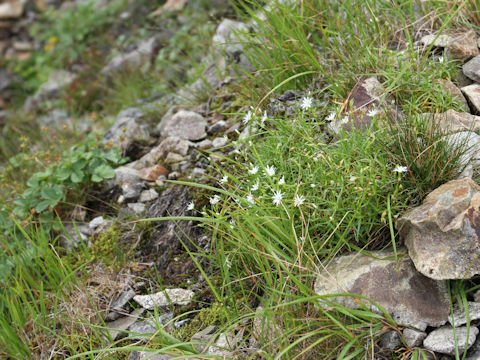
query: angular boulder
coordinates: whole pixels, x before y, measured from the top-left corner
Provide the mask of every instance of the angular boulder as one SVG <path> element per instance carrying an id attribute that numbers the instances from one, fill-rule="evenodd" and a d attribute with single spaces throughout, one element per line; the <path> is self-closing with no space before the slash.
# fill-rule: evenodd
<path id="1" fill-rule="evenodd" d="M 468 329 L 465 327 L 460 327 L 455 329 L 450 326 L 444 326 L 431 332 L 426 338 L 423 343 L 425 349 L 436 352 L 455 356 L 457 347 L 461 356 L 465 350 L 470 348 L 474 343 L 479 331 L 477 327 L 473 326 Z"/>
<path id="2" fill-rule="evenodd" d="M 450 311 L 448 291 L 444 281 L 436 281 L 426 277 L 417 271 L 408 256 L 404 256 L 398 259 L 398 270 L 393 252 L 376 251 L 371 253 L 373 257 L 357 253 L 339 257 L 332 261 L 316 280 L 314 290 L 319 295 L 328 295 L 342 293 L 346 293 L 364 296 L 375 302 L 391 315 L 399 324 L 413 327 L 423 331 L 429 326 L 441 326 L 446 322 Z M 350 296 L 339 296 L 326 299 L 353 309 L 361 308 L 355 298 Z M 374 311 L 378 311 L 377 307 L 364 300 L 365 305 Z"/>
<path id="3" fill-rule="evenodd" d="M 143 111 L 138 108 L 129 108 L 122 111 L 118 114 L 113 126 L 110 128 L 104 136 L 105 139 L 111 141 L 115 145 L 120 147 L 123 151 L 127 151 L 134 142 L 150 142 L 150 126 L 142 122 L 144 115 Z"/>
<path id="4" fill-rule="evenodd" d="M 409 254 L 417 270 L 429 278 L 439 280 L 469 278 L 480 273 L 480 187 L 470 177 L 451 181 L 441 186 L 428 195 L 421 206 L 412 209 L 399 218 L 398 223 L 400 230 L 400 235 L 408 249 Z"/>
<path id="5" fill-rule="evenodd" d="M 442 131 L 446 133 L 456 132 L 463 131 L 467 131 L 480 132 L 480 116 L 473 115 L 469 113 L 465 112 L 458 112 L 454 110 L 450 109 L 443 113 L 435 114 L 426 114 L 426 120 L 429 120 L 429 115 L 437 123 Z"/>
<path id="6" fill-rule="evenodd" d="M 465 76 L 466 76 L 472 80 L 478 82 L 480 82 L 480 56 L 477 56 L 472 59 L 463 65 L 462 69 Z"/>
<path id="7" fill-rule="evenodd" d="M 477 44 L 477 36 L 474 30 L 469 31 L 454 37 L 449 43 L 447 47 L 448 53 L 452 59 L 464 61 L 468 61 L 474 57 L 479 55 L 479 50 Z"/>

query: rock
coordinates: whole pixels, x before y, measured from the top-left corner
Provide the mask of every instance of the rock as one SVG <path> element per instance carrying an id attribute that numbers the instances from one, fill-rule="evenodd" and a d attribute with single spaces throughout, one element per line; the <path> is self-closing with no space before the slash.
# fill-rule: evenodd
<path id="1" fill-rule="evenodd" d="M 100 73 L 105 76 L 109 77 L 121 71 L 131 70 L 140 68 L 144 65 L 150 63 L 154 58 L 159 48 L 159 36 L 154 36 L 139 43 L 136 49 L 125 54 L 120 54 L 113 59 L 102 69 Z"/>
<path id="2" fill-rule="evenodd" d="M 104 216 L 98 216 L 91 220 L 88 225 L 90 229 L 94 231 L 96 229 L 100 226 L 105 223 L 106 220 L 102 217 Z"/>
<path id="3" fill-rule="evenodd" d="M 159 195 L 154 189 L 150 189 L 148 190 L 144 190 L 140 195 L 139 201 L 143 203 L 144 202 L 148 202 L 156 199 Z"/>
<path id="4" fill-rule="evenodd" d="M 85 225 L 81 225 L 65 224 L 64 227 L 64 231 L 60 237 L 60 243 L 63 248 L 69 251 L 71 251 L 76 248 L 77 248 L 80 243 L 88 241 L 88 234 L 93 234 L 89 228 Z"/>
<path id="5" fill-rule="evenodd" d="M 214 133 L 221 132 L 228 128 L 228 124 L 227 122 L 223 120 L 220 120 L 215 123 L 211 125 L 208 129 L 208 133 Z"/>
<path id="6" fill-rule="evenodd" d="M 152 320 L 146 319 L 142 320 L 137 321 L 129 327 L 129 336 L 134 340 L 148 339 L 151 335 L 157 332 L 157 330 L 155 324 Z M 149 334 L 148 338 L 144 335 L 146 335 Z"/>
<path id="7" fill-rule="evenodd" d="M 232 358 L 233 352 L 239 344 L 240 340 L 236 335 L 231 332 L 227 333 L 221 333 L 215 343 L 215 344 L 210 346 L 207 351 L 207 355 L 214 355 Z"/>
<path id="8" fill-rule="evenodd" d="M 461 110 L 465 112 L 469 112 L 470 110 L 469 106 L 466 100 L 461 91 L 454 83 L 449 80 L 445 79 L 439 79 L 438 83 L 445 93 L 452 97 L 457 102 L 458 102 L 461 107 Z"/>
<path id="9" fill-rule="evenodd" d="M 223 19 L 221 23 L 217 26 L 216 32 L 212 39 L 212 44 L 215 46 L 225 50 L 228 56 L 234 57 L 239 55 L 243 51 L 243 47 L 241 33 L 249 32 L 249 27 L 247 24 L 229 19 Z"/>
<path id="10" fill-rule="evenodd" d="M 120 334 L 125 332 L 133 323 L 135 323 L 145 310 L 145 309 L 141 308 L 136 309 L 129 315 L 114 321 L 106 323 L 107 328 L 112 339 L 115 340 Z"/>
<path id="11" fill-rule="evenodd" d="M 394 350 L 399 347 L 402 343 L 401 338 L 398 332 L 392 330 L 390 331 L 389 331 L 383 335 L 381 337 L 379 344 L 381 348 L 390 350 Z"/>
<path id="12" fill-rule="evenodd" d="M 60 95 L 61 91 L 65 89 L 72 84 L 75 80 L 77 76 L 74 74 L 65 70 L 55 70 L 50 73 L 48 81 L 42 84 L 35 95 L 27 100 L 23 109 L 28 112 L 33 110 L 43 101 L 54 99 Z"/>
<path id="13" fill-rule="evenodd" d="M 423 331 L 428 326 L 439 326 L 445 323 L 450 312 L 448 291 L 445 282 L 432 280 L 417 272 L 411 260 L 407 256 L 399 257 L 398 262 L 398 272 L 393 252 L 375 251 L 371 253 L 375 258 L 360 254 L 345 255 L 334 259 L 319 276 L 316 281 L 314 290 L 319 295 L 325 295 L 341 293 L 357 294 L 368 298 L 377 303 L 389 313 L 397 323 L 407 326 L 411 326 Z M 326 299 L 350 308 L 356 309 L 360 307 L 354 297 L 340 296 Z M 365 301 L 365 306 L 375 311 L 379 311 L 376 307 Z"/>
<path id="14" fill-rule="evenodd" d="M 214 335 L 214 333 L 218 327 L 211 325 L 209 326 L 208 326 L 204 329 L 198 332 L 192 336 L 190 341 L 197 343 L 193 345 L 196 347 L 195 348 L 200 352 L 204 351 L 206 345 Z"/>
<path id="15" fill-rule="evenodd" d="M 342 128 L 348 132 L 354 128 L 359 129 L 368 128 L 371 124 L 374 116 L 381 121 L 387 116 L 391 122 L 397 121 L 403 117 L 402 113 L 393 105 L 393 100 L 386 96 L 386 90 L 381 84 L 376 77 L 367 77 L 359 81 L 352 90 L 346 102 L 348 105 L 346 109 L 345 115 L 330 124 L 329 129 L 338 135 Z M 370 115 L 376 111 L 376 115 Z"/>
<path id="16" fill-rule="evenodd" d="M 447 47 L 448 53 L 452 59 L 456 60 L 467 61 L 479 55 L 479 50 L 477 44 L 477 36 L 474 30 L 471 30 L 460 35 L 454 37 L 449 43 Z"/>
<path id="17" fill-rule="evenodd" d="M 410 256 L 418 271 L 432 279 L 460 279 L 469 278 L 480 273 L 480 263 L 478 259 L 480 252 L 479 240 L 480 236 L 480 187 L 472 180 L 468 178 L 453 180 L 441 186 L 428 195 L 420 206 L 412 209 L 399 218 L 398 223 L 400 234 L 406 245 Z"/>
<path id="18" fill-rule="evenodd" d="M 464 75 L 473 80 L 473 81 L 480 82 L 480 56 L 477 56 L 472 59 L 466 63 L 462 67 Z"/>
<path id="19" fill-rule="evenodd" d="M 474 84 L 463 87 L 461 89 L 463 93 L 467 99 L 470 105 L 472 112 L 476 114 L 480 114 L 480 85 L 478 84 Z"/>
<path id="20" fill-rule="evenodd" d="M 448 133 L 463 131 L 467 131 L 480 132 L 480 116 L 476 116 L 466 112 L 459 112 L 450 109 L 443 113 L 435 114 L 428 114 L 426 118 L 433 116 L 434 121 L 438 124 L 440 128 L 443 132 Z"/>
<path id="21" fill-rule="evenodd" d="M 1 93 L 5 90 L 11 85 L 13 81 L 13 77 L 4 69 L 0 69 L 0 93 Z"/>
<path id="22" fill-rule="evenodd" d="M 427 335 L 425 332 L 412 329 L 408 328 L 403 329 L 403 336 L 405 340 L 406 345 L 411 348 L 413 348 L 421 346 L 423 341 L 426 337 Z"/>
<path id="23" fill-rule="evenodd" d="M 172 116 L 165 116 L 157 127 L 162 137 L 176 137 L 188 140 L 201 140 L 207 136 L 206 129 L 207 125 L 207 121 L 203 116 L 191 111 L 181 110 Z"/>
<path id="24" fill-rule="evenodd" d="M 113 302 L 111 306 L 111 310 L 107 315 L 105 319 L 109 321 L 113 321 L 117 319 L 121 316 L 124 311 L 124 307 L 135 295 L 136 294 L 134 290 L 130 289 L 126 291 L 125 291 Z"/>
<path id="25" fill-rule="evenodd" d="M 140 182 L 138 183 L 131 184 L 125 183 L 121 186 L 122 190 L 122 193 L 124 200 L 137 200 L 144 188 L 144 184 Z"/>
<path id="26" fill-rule="evenodd" d="M 18 18 L 22 16 L 24 9 L 24 2 L 20 0 L 7 0 L 2 3 L 0 3 L 0 20 L 14 18 Z"/>
<path id="27" fill-rule="evenodd" d="M 470 164 L 471 165 L 477 166 L 480 158 L 480 136 L 474 132 L 470 131 L 464 131 L 460 132 L 457 132 L 446 136 L 445 139 L 446 143 L 450 145 L 452 148 L 460 150 L 464 152 L 459 159 L 459 164 L 461 167 L 465 167 Z"/>
<path id="28" fill-rule="evenodd" d="M 443 34 L 437 36 L 436 34 L 430 34 L 421 38 L 419 42 L 425 47 L 428 47 L 433 44 L 434 47 L 437 47 L 444 48 L 448 46 L 451 40 L 450 36 Z"/>
<path id="29" fill-rule="evenodd" d="M 184 160 L 184 157 L 181 155 L 171 152 L 169 152 L 165 160 L 165 163 L 168 164 L 173 164 Z"/>
<path id="30" fill-rule="evenodd" d="M 167 137 L 157 146 L 151 149 L 150 152 L 145 155 L 138 160 L 128 165 L 136 169 L 140 170 L 146 167 L 150 167 L 156 165 L 159 161 L 164 159 L 169 152 L 174 152 L 183 156 L 187 155 L 189 147 L 191 143 L 187 140 L 182 139 L 178 137 Z"/>
<path id="31" fill-rule="evenodd" d="M 115 172 L 115 177 L 112 183 L 112 186 L 117 185 L 121 186 L 124 184 L 134 184 L 139 182 L 140 180 L 140 175 L 138 170 L 128 167 L 124 166 L 120 166 L 114 170 Z"/>
<path id="32" fill-rule="evenodd" d="M 456 342 L 457 344 L 459 353 L 461 354 L 473 344 L 479 332 L 478 327 L 471 326 L 469 330 L 469 335 L 467 340 L 467 327 L 462 327 L 454 329 L 450 326 L 444 326 L 431 332 L 426 338 L 423 343 L 424 347 L 428 350 L 450 355 L 455 355 Z M 455 330 L 457 340 L 455 343 L 454 334 Z"/>
<path id="33" fill-rule="evenodd" d="M 228 144 L 228 139 L 225 135 L 224 137 L 219 137 L 215 138 L 212 142 L 212 146 L 215 148 L 218 148 L 223 147 Z"/>
<path id="34" fill-rule="evenodd" d="M 189 178 L 197 178 L 201 177 L 205 175 L 206 170 L 201 168 L 195 167 L 190 174 Z"/>
<path id="35" fill-rule="evenodd" d="M 145 212 L 145 207 L 146 207 L 144 203 L 130 203 L 126 206 L 133 212 L 133 215 L 138 216 L 139 216 Z"/>
<path id="36" fill-rule="evenodd" d="M 42 116 L 38 118 L 38 122 L 40 126 L 44 126 L 53 129 L 62 129 L 63 126 L 71 127 L 70 117 L 67 112 L 61 109 L 54 109 L 46 116 Z"/>
<path id="37" fill-rule="evenodd" d="M 212 147 L 212 141 L 208 139 L 204 139 L 206 140 L 202 140 L 202 141 L 195 144 L 195 148 L 203 150 L 208 149 Z"/>
<path id="38" fill-rule="evenodd" d="M 167 176 L 169 172 L 166 168 L 160 165 L 155 165 L 153 166 L 141 169 L 138 173 L 140 179 L 148 181 L 154 181 L 160 176 Z"/>
<path id="39" fill-rule="evenodd" d="M 458 304 L 454 304 L 453 318 L 451 314 L 449 317 L 449 321 L 451 325 L 456 327 L 467 324 L 467 317 L 465 311 L 458 306 Z M 480 319 L 480 303 L 476 302 L 468 302 L 468 310 L 470 322 Z"/>
<path id="40" fill-rule="evenodd" d="M 178 305 L 188 305 L 192 299 L 194 295 L 194 291 L 178 288 L 176 289 L 167 289 L 163 291 L 153 294 L 149 295 L 135 295 L 134 300 L 144 308 L 148 310 L 152 310 L 156 307 L 162 307 L 167 306 L 171 304 Z"/>
<path id="41" fill-rule="evenodd" d="M 176 356 L 173 356 L 161 354 L 155 354 L 153 350 L 153 352 L 141 351 L 132 351 L 129 356 L 128 360 L 170 360 Z M 190 360 L 195 360 L 194 358 L 190 358 Z"/>
<path id="42" fill-rule="evenodd" d="M 150 142 L 150 127 L 146 124 L 141 122 L 144 117 L 144 113 L 138 108 L 129 108 L 122 111 L 118 114 L 113 126 L 108 130 L 104 136 L 105 139 L 110 141 L 117 146 L 119 146 L 123 151 L 127 151 L 130 146 L 135 142 Z"/>

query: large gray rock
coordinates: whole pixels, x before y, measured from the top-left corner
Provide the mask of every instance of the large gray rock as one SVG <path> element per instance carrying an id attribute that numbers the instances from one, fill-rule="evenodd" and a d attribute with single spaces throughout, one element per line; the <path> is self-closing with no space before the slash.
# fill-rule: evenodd
<path id="1" fill-rule="evenodd" d="M 135 323 L 145 310 L 145 309 L 141 308 L 136 309 L 130 314 L 115 321 L 106 323 L 107 328 L 112 339 L 115 340 L 121 333 L 126 331 L 131 325 Z"/>
<path id="2" fill-rule="evenodd" d="M 140 122 L 144 118 L 144 114 L 139 108 L 129 108 L 122 111 L 118 114 L 113 126 L 110 128 L 104 136 L 105 139 L 110 141 L 115 145 L 120 147 L 124 151 L 128 149 L 134 142 L 146 142 L 150 141 L 150 127 L 145 123 Z"/>
<path id="3" fill-rule="evenodd" d="M 440 79 L 439 78 L 438 83 L 443 92 L 444 93 L 448 95 L 460 105 L 462 111 L 467 112 L 471 111 L 470 110 L 468 103 L 461 91 L 453 82 L 447 79 Z"/>
<path id="4" fill-rule="evenodd" d="M 473 115 L 469 113 L 465 112 L 459 112 L 450 109 L 443 113 L 435 114 L 425 114 L 426 120 L 433 118 L 443 132 L 447 133 L 463 131 L 467 131 L 480 132 L 480 116 Z"/>
<path id="5" fill-rule="evenodd" d="M 411 260 L 406 255 L 398 259 L 398 270 L 393 252 L 378 252 L 372 252 L 372 257 L 357 253 L 336 258 L 319 276 L 315 283 L 315 292 L 319 295 L 327 295 L 345 293 L 360 295 L 368 298 L 375 302 L 387 311 L 400 324 L 414 327 L 423 331 L 428 326 L 439 326 L 445 323 L 449 314 L 449 297 L 445 282 L 432 280 L 417 272 Z M 340 296 L 326 299 L 344 306 L 355 309 L 360 307 L 355 298 L 348 296 Z M 374 311 L 379 311 L 376 307 L 365 301 L 365 305 Z"/>
<path id="6" fill-rule="evenodd" d="M 414 208 L 403 215 L 398 221 L 401 237 L 407 246 L 409 254 L 418 271 L 432 279 L 456 279 L 469 278 L 480 273 L 480 263 L 479 259 L 480 251 L 480 187 L 472 180 L 468 178 L 453 180 L 441 186 L 428 195 L 421 206 Z"/>
<path id="7" fill-rule="evenodd" d="M 168 115 L 163 117 L 158 127 L 158 130 L 162 137 L 176 137 L 188 140 L 201 140 L 207 136 L 206 129 L 208 124 L 206 119 L 202 116 L 192 111 L 181 110 L 170 116 Z"/>
<path id="8" fill-rule="evenodd" d="M 224 47 L 228 55 L 234 56 L 237 53 L 243 51 L 243 47 L 241 33 L 248 32 L 249 28 L 247 24 L 229 19 L 224 19 L 218 26 L 215 34 L 212 39 L 213 46 Z"/>
<path id="9" fill-rule="evenodd" d="M 464 75 L 473 80 L 477 82 L 480 82 L 480 56 L 477 56 L 472 59 L 466 63 L 462 67 Z"/>
<path id="10" fill-rule="evenodd" d="M 451 39 L 447 47 L 449 56 L 453 59 L 457 60 L 466 61 L 471 59 L 479 55 L 479 50 L 477 44 L 477 36 L 474 30 L 470 30 L 470 31 L 460 34 Z"/>
<path id="11" fill-rule="evenodd" d="M 454 329 L 450 326 L 444 326 L 431 332 L 423 342 L 425 349 L 436 352 L 451 355 L 455 355 L 457 345 L 460 355 L 463 354 L 464 350 L 470 348 L 474 343 L 479 331 L 477 327 L 470 327 L 467 339 L 467 327 L 462 327 Z"/>

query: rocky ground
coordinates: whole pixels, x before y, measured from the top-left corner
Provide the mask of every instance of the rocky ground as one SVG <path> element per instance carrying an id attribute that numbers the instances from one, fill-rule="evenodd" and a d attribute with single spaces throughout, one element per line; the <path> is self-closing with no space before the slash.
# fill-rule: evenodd
<path id="1" fill-rule="evenodd" d="M 212 187 L 228 181 L 218 176 L 218 169 L 244 150 L 252 136 L 262 129 L 265 119 L 277 116 L 295 117 L 299 108 L 310 108 L 315 100 L 307 90 L 290 90 L 270 97 L 264 111 L 258 116 L 244 103 L 237 103 L 234 90 L 256 67 L 247 60 L 239 32 L 256 32 L 255 21 L 240 21 L 231 5 L 221 1 L 129 1 L 115 14 L 119 18 L 108 25 L 108 36 L 82 50 L 91 58 L 103 59 L 93 65 L 81 57 L 49 72 L 48 78 L 31 93 L 19 91 L 30 86 L 11 66 L 12 62 L 29 59 L 37 51 L 55 47 L 57 41 L 52 38 L 45 43 L 32 36 L 30 28 L 42 20 L 43 12 L 54 8 L 61 14 L 78 8 L 84 1 L 8 1 L 0 3 L 0 62 L 10 65 L 0 68 L 0 126 L 5 138 L 15 133 L 16 117 L 21 114 L 35 122 L 34 130 L 46 127 L 53 134 L 66 134 L 66 142 L 73 142 L 73 131 L 84 135 L 99 130 L 102 143 L 119 148 L 126 160 L 104 181 L 86 188 L 81 201 L 50 211 L 62 216 L 63 230 L 57 230 L 65 256 L 90 247 L 93 259 L 81 276 L 97 309 L 78 310 L 90 321 L 103 324 L 104 350 L 127 337 L 131 345 L 144 348 L 126 352 L 129 359 L 172 359 L 181 352 L 151 355 L 153 334 L 176 337 L 193 344 L 198 354 L 183 358 L 198 359 L 213 355 L 219 358 L 253 359 L 274 358 L 276 329 L 266 327 L 260 315 L 223 329 L 219 300 L 210 281 L 219 271 L 211 257 L 205 256 L 212 248 L 212 230 L 201 221 L 205 209 L 215 205 L 221 198 L 212 195 Z M 432 50 L 433 58 L 440 63 L 447 57 L 460 63 L 463 71 L 454 79 L 438 79 L 438 86 L 458 103 L 455 107 L 439 113 L 423 113 L 424 121 L 437 124 L 444 132 L 444 142 L 469 148 L 462 155 L 460 177 L 443 184 L 398 218 L 399 240 L 396 249 L 373 249 L 369 256 L 359 253 L 339 255 L 318 271 L 313 291 L 320 296 L 348 293 L 358 295 L 329 297 L 323 305 L 326 310 L 336 304 L 352 309 L 366 309 L 396 323 L 396 329 L 389 325 L 375 338 L 376 358 L 396 358 L 399 348 L 410 356 L 415 349 L 425 349 L 425 357 L 451 360 L 466 350 L 465 360 L 480 359 L 480 340 L 478 327 L 480 319 L 480 293 L 475 276 L 480 274 L 477 258 L 480 253 L 480 188 L 474 180 L 478 173 L 480 156 L 480 39 L 474 30 L 461 30 L 445 35 L 418 30 L 414 50 L 420 53 Z M 386 122 L 402 122 L 408 115 L 388 95 L 380 76 L 360 76 L 344 101 L 341 116 L 321 115 L 326 125 L 321 136 L 333 142 L 355 130 L 367 129 L 379 116 Z M 185 58 L 180 58 L 178 68 L 159 69 L 159 57 L 163 57 L 184 27 L 188 27 L 196 11 L 206 12 L 210 29 L 204 54 L 195 54 L 196 72 L 190 73 L 192 64 Z M 142 72 L 142 80 L 160 72 L 162 85 L 123 106 L 122 99 L 106 107 L 118 78 Z M 452 302 L 449 281 L 471 279 L 466 303 Z M 15 186 L 6 182 L 4 189 L 11 191 L 4 199 L 6 205 L 13 203 Z M 99 12 L 109 9 L 109 2 L 97 1 L 95 5 Z M 248 306 L 262 312 L 258 299 Z M 48 347 L 40 350 L 40 358 L 47 358 Z M 267 347 L 258 340 L 267 337 L 270 341 Z M 3 172 L 8 175 L 8 163 L 3 161 Z M 400 167 L 393 170 L 399 173 L 411 171 Z M 11 140 L 20 150 L 22 141 Z M 57 354 L 59 359 L 76 354 Z M 37 220 L 34 210 L 28 220 Z M 186 36 L 198 36 L 188 29 Z M 139 27 L 146 30 L 138 36 Z"/>

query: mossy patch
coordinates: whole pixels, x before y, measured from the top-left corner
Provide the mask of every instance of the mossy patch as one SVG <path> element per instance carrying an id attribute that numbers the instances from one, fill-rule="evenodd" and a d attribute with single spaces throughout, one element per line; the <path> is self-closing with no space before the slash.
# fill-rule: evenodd
<path id="1" fill-rule="evenodd" d="M 225 309 L 222 304 L 218 303 L 214 303 L 210 307 L 201 309 L 193 320 L 184 327 L 184 328 L 177 331 L 174 336 L 185 341 L 190 340 L 193 335 L 211 325 L 220 325 L 226 322 Z"/>
<path id="2" fill-rule="evenodd" d="M 89 248 L 89 252 L 94 262 L 101 262 L 109 268 L 113 270 L 117 270 L 123 267 L 126 256 L 129 252 L 121 242 L 122 237 L 118 224 L 113 224 L 108 230 L 98 236 L 96 239 L 92 239 L 93 245 Z"/>

